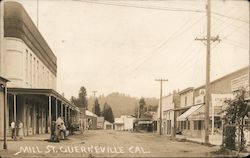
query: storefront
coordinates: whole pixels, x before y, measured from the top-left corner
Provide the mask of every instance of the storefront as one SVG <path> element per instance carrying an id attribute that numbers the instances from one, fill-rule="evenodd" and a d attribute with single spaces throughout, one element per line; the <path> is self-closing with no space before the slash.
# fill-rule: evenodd
<path id="1" fill-rule="evenodd" d="M 78 121 L 79 110 L 76 106 L 71 103 L 61 95 L 55 91 L 51 89 L 42 89 L 20 88 L 8 88 L 7 115 L 8 128 L 7 129 L 10 136 L 10 130 L 9 132 L 11 122 L 19 123 L 22 122 L 24 127 L 24 136 L 36 134 L 50 133 L 50 128 L 51 122 L 56 120 L 59 116 L 64 119 L 66 127 L 73 122 L 77 123 Z"/>

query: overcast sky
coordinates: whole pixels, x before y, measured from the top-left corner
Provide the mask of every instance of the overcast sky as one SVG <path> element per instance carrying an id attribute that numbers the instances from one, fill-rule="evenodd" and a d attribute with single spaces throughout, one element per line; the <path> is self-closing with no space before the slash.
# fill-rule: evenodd
<path id="1" fill-rule="evenodd" d="M 205 83 L 205 63 L 206 47 L 204 43 L 193 40 L 197 37 L 206 37 L 206 13 L 201 11 L 205 11 L 205 0 L 168 0 L 164 1 L 158 0 L 140 1 L 133 0 L 127 1 L 101 0 L 92 2 L 83 0 L 39 0 L 39 30 L 57 57 L 58 72 L 57 75 L 57 89 L 60 93 L 64 92 L 66 97 L 77 96 L 80 86 L 85 86 L 89 96 L 93 95 L 92 90 L 98 90 L 97 95 L 106 95 L 112 92 L 119 92 L 138 97 L 158 97 L 160 92 L 159 83 L 153 80 L 157 78 L 165 78 L 170 81 L 164 83 L 163 91 L 164 95 L 176 89 L 183 89 L 192 86 L 196 87 Z M 240 0 L 212 0 L 212 11 L 224 15 L 212 14 L 212 36 L 220 35 L 221 43 L 214 42 L 211 47 L 212 56 L 211 61 L 211 80 L 217 78 L 248 65 L 249 35 L 249 19 L 248 2 Z M 18 0 L 25 7 L 35 24 L 37 21 L 37 0 Z M 188 10 L 194 10 L 199 12 L 186 11 Z M 113 3 L 124 6 L 112 5 Z"/>

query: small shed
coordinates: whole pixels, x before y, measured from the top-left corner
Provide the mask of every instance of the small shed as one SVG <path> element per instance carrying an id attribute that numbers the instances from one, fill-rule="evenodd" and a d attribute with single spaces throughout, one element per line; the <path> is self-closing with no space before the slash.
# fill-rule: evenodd
<path id="1" fill-rule="evenodd" d="M 105 120 L 104 123 L 104 130 L 113 130 L 113 124 Z"/>

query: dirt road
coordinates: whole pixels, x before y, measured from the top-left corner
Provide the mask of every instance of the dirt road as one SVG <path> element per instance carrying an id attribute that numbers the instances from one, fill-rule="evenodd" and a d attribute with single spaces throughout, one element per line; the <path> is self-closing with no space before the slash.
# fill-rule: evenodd
<path id="1" fill-rule="evenodd" d="M 61 141 L 60 143 L 55 143 L 37 139 L 37 140 L 8 141 L 8 151 L 1 150 L 0 154 L 4 157 L 53 157 L 112 157 L 209 157 L 214 156 L 209 153 L 212 151 L 218 150 L 218 146 L 209 147 L 194 143 L 186 142 L 171 141 L 168 137 L 150 133 L 136 133 L 126 132 L 112 131 L 97 130 L 93 131 L 88 131 L 83 134 L 78 134 L 70 136 L 68 140 Z M 1 148 L 3 142 L 0 142 Z"/>

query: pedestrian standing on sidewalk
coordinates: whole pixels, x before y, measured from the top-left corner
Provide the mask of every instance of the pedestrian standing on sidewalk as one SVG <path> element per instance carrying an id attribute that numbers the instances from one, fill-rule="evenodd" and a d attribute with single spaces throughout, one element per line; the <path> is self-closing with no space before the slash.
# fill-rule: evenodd
<path id="1" fill-rule="evenodd" d="M 22 140 L 24 136 L 23 125 L 24 124 L 20 121 L 18 125 L 18 135 L 20 140 Z"/>
<path id="2" fill-rule="evenodd" d="M 11 124 L 11 135 L 13 140 L 16 140 L 16 133 L 15 135 L 16 130 L 16 126 L 14 121 L 12 121 Z"/>
<path id="3" fill-rule="evenodd" d="M 16 138 L 17 139 L 19 135 L 19 129 L 18 124 L 19 126 L 19 122 L 18 120 L 15 124 L 15 132 L 16 136 L 15 134 Z"/>

